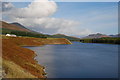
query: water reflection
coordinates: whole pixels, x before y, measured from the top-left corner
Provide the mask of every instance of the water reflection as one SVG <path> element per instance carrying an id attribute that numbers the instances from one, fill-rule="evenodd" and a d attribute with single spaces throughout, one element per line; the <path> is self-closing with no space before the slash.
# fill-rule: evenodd
<path id="1" fill-rule="evenodd" d="M 46 68 L 47 76 L 50 78 L 113 78 L 117 77 L 118 65 L 118 45 L 100 44 L 91 44 L 81 43 L 75 42 L 74 44 L 70 45 L 47 45 L 40 47 L 26 47 L 34 50 L 37 54 L 38 56 L 36 58 L 40 64 L 44 65 Z"/>

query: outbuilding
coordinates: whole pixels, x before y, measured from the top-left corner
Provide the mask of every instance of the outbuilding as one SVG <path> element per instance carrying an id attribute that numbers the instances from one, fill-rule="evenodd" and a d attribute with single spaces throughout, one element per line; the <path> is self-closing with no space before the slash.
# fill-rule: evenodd
<path id="1" fill-rule="evenodd" d="M 12 34 L 6 34 L 6 36 L 16 37 L 16 35 Z"/>

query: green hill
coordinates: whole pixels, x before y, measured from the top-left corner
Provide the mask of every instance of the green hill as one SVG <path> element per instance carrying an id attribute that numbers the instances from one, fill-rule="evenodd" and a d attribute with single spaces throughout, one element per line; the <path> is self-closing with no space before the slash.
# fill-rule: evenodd
<path id="1" fill-rule="evenodd" d="M 52 35 L 39 33 L 29 29 L 22 25 L 18 23 L 9 23 L 1 21 L 2 25 L 2 28 L 1 26 L 0 31 L 3 32 L 1 33 L 5 35 L 6 34 L 14 34 L 18 36 L 26 36 L 31 37 L 44 38 L 65 38 L 71 41 L 79 41 L 80 39 L 81 38 L 77 38 L 75 37 L 69 36 L 62 34 L 58 34 Z"/>
<path id="2" fill-rule="evenodd" d="M 23 25 L 17 23 L 17 25 L 8 23 L 1 21 L 2 25 L 2 27 L 0 29 L 1 33 L 5 35 L 6 34 L 14 34 L 18 36 L 25 36 L 32 37 L 43 38 L 47 38 L 46 35 L 40 33 L 30 30 L 23 26 L 24 27 L 20 27 Z"/>
<path id="3" fill-rule="evenodd" d="M 56 34 L 51 36 L 54 36 L 52 37 L 59 38 L 65 38 L 71 41 L 80 41 L 80 38 L 75 37 L 71 36 L 67 36 L 63 34 Z"/>

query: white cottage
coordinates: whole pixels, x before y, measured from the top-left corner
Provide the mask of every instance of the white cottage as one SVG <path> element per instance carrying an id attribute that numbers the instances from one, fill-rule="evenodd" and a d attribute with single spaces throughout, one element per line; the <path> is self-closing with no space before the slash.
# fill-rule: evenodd
<path id="1" fill-rule="evenodd" d="M 6 34 L 6 36 L 16 37 L 16 35 L 12 34 Z"/>

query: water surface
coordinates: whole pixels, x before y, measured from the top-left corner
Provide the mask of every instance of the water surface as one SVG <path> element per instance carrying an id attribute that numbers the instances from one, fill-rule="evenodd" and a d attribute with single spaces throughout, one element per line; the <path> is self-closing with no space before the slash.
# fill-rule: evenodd
<path id="1" fill-rule="evenodd" d="M 26 47 L 36 52 L 37 56 L 36 58 L 41 65 L 45 66 L 46 69 L 45 70 L 47 73 L 47 77 L 50 78 L 117 78 L 118 74 L 118 45 L 106 44 L 101 44 L 87 43 L 73 42 L 73 44 L 71 45 L 47 45 L 39 47 Z"/>

